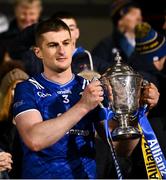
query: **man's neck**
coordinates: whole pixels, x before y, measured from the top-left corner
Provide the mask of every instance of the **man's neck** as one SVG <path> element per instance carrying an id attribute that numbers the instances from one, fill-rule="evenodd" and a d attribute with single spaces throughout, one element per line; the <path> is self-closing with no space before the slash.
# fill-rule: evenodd
<path id="1" fill-rule="evenodd" d="M 44 75 L 47 79 L 57 83 L 64 84 L 68 82 L 72 79 L 73 75 L 71 71 L 71 69 L 69 69 L 60 73 L 54 72 L 45 72 L 43 73 Z"/>

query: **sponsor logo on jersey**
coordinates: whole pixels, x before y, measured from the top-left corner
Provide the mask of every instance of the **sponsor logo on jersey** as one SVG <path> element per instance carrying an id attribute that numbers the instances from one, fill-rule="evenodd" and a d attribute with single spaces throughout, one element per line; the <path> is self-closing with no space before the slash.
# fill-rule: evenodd
<path id="1" fill-rule="evenodd" d="M 23 100 L 15 102 L 13 106 L 16 108 L 24 104 Z"/>
<path id="2" fill-rule="evenodd" d="M 88 136 L 90 134 L 88 130 L 84 130 L 74 129 L 70 129 L 66 134 L 76 135 L 81 136 Z"/>
<path id="3" fill-rule="evenodd" d="M 57 91 L 57 94 L 72 94 L 71 90 L 69 89 L 65 89 L 67 90 L 61 90 Z"/>
<path id="4" fill-rule="evenodd" d="M 44 98 L 49 96 L 53 96 L 52 95 L 48 93 L 44 93 L 40 91 L 38 91 L 37 94 L 38 96 Z"/>

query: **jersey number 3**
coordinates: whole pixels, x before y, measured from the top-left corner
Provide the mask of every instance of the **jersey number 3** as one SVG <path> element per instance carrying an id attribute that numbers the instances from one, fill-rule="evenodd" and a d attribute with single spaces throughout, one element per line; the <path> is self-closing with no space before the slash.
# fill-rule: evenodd
<path id="1" fill-rule="evenodd" d="M 63 103 L 69 103 L 68 95 L 62 95 L 63 99 L 64 97 Z"/>

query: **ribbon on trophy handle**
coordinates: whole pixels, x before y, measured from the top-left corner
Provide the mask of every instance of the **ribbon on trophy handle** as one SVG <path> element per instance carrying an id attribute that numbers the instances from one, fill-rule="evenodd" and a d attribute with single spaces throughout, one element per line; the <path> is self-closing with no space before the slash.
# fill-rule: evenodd
<path id="1" fill-rule="evenodd" d="M 166 163 L 164 155 L 160 147 L 159 143 L 155 134 L 150 124 L 146 114 L 149 110 L 149 108 L 147 104 L 144 104 L 141 108 L 140 106 L 138 117 L 138 126 L 141 133 L 142 134 L 141 139 L 141 147 L 142 151 L 147 174 L 148 179 L 166 179 Z M 150 84 L 147 80 L 143 80 L 142 90 L 145 87 Z"/>
<path id="2" fill-rule="evenodd" d="M 141 139 L 142 141 L 141 143 L 143 155 L 144 157 L 145 166 L 147 171 L 148 178 L 151 179 L 166 179 L 166 160 L 163 153 L 156 136 L 149 122 L 146 114 L 147 110 L 147 106 L 145 106 L 140 108 L 139 113 L 138 121 L 139 127 L 143 134 Z"/>

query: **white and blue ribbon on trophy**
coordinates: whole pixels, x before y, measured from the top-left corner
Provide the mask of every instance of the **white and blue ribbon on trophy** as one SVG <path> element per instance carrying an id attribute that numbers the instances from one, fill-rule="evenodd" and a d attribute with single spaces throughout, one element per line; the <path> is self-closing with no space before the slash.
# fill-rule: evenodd
<path id="1" fill-rule="evenodd" d="M 149 147 L 159 171 L 161 175 L 162 179 L 166 179 L 166 161 L 163 153 L 161 149 L 156 136 L 148 120 L 146 113 L 147 110 L 146 107 L 142 107 L 139 109 L 138 118 L 138 122 L 141 128 L 143 134 L 149 146 Z M 103 107 L 102 109 L 104 110 L 105 116 L 106 118 L 104 122 L 106 135 L 110 147 L 111 153 L 113 158 L 118 179 L 123 179 L 122 173 L 118 162 L 116 153 L 112 143 L 112 139 L 110 129 L 108 123 L 110 119 L 111 121 L 114 115 L 115 115 L 113 111 L 109 108 L 107 108 Z"/>
<path id="2" fill-rule="evenodd" d="M 119 165 L 116 153 L 113 145 L 112 142 L 111 131 L 110 133 L 109 123 L 108 125 L 109 121 L 107 121 L 112 119 L 114 115 L 113 111 L 109 108 L 102 107 L 103 110 L 105 114 L 105 118 L 106 118 L 104 121 L 105 130 L 107 139 L 107 141 L 109 145 L 113 160 L 114 160 L 115 169 L 117 174 L 118 179 L 123 179 L 122 173 Z"/>
<path id="3" fill-rule="evenodd" d="M 162 178 L 162 179 L 166 179 L 166 161 L 163 153 L 160 147 L 159 143 L 155 134 L 150 124 L 146 115 L 146 111 L 147 107 L 145 106 L 140 108 L 138 118 L 138 122 L 142 130 L 142 132 L 148 144 L 154 159 Z"/>

